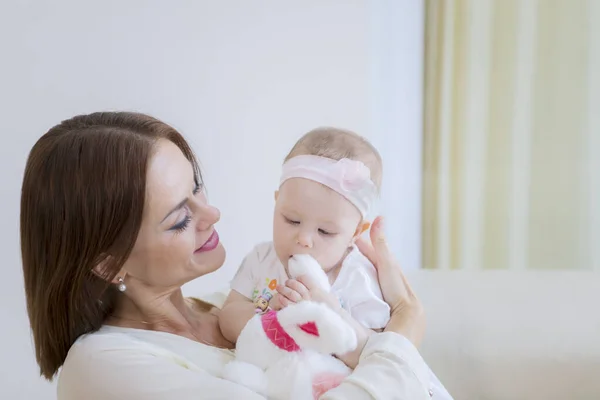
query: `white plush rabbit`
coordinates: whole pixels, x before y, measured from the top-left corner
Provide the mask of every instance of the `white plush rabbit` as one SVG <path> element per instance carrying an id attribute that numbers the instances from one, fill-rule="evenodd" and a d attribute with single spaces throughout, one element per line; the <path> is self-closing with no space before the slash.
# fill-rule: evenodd
<path id="1" fill-rule="evenodd" d="M 329 282 L 329 279 L 319 264 L 314 258 L 307 254 L 295 254 L 288 262 L 288 268 L 290 277 L 295 278 L 305 275 L 309 276 L 324 290 L 328 292 L 331 290 L 331 286 Z"/>
<path id="2" fill-rule="evenodd" d="M 324 392 L 338 385 L 351 371 L 343 362 L 336 358 L 331 354 L 343 354 L 354 350 L 358 344 L 355 332 L 340 316 L 325 305 L 314 302 L 306 301 L 291 305 L 279 311 L 271 310 L 264 314 L 257 314 L 249 321 L 240 334 L 236 346 L 236 359 L 225 366 L 224 378 L 241 384 L 271 399 L 280 400 L 305 400 L 316 399 Z M 329 290 L 329 283 L 326 276 L 316 261 L 309 256 L 301 255 L 292 257 L 289 264 L 290 276 L 295 277 L 308 274 L 325 290 Z"/>

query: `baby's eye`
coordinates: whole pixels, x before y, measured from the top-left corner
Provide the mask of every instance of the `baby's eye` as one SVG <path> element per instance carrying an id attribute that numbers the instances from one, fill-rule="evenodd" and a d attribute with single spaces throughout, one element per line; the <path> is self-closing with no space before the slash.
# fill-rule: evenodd
<path id="1" fill-rule="evenodd" d="M 286 217 L 284 217 L 287 223 L 294 225 L 298 225 L 300 222 L 298 221 L 292 220 Z"/>
<path id="2" fill-rule="evenodd" d="M 319 233 L 323 234 L 324 235 L 332 235 L 332 233 L 324 230 L 323 229 L 319 229 Z"/>

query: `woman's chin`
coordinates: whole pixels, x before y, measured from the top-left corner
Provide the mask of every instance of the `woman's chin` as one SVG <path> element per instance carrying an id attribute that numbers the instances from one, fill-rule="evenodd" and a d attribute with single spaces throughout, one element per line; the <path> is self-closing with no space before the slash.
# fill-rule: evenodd
<path id="1" fill-rule="evenodd" d="M 198 274 L 197 277 L 199 277 L 213 272 L 217 270 L 222 267 L 225 261 L 226 256 L 226 252 L 224 247 L 221 242 L 215 248 L 209 251 L 194 254 L 194 261 L 197 267 Z"/>

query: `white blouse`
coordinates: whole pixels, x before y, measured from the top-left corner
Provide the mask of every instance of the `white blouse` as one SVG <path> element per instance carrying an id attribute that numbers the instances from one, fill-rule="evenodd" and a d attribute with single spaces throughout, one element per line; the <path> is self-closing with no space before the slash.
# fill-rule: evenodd
<path id="1" fill-rule="evenodd" d="M 105 326 L 97 332 L 80 337 L 71 348 L 58 378 L 58 400 L 115 400 L 119 399 L 142 400 L 240 399 L 251 400 L 265 399 L 260 395 L 220 377 L 225 364 L 234 358 L 234 352 L 208 346 L 177 335 L 167 333 L 109 326 Z M 379 333 L 370 338 L 361 356 L 358 367 L 340 386 L 323 395 L 322 400 L 396 399 L 401 400 L 430 399 L 429 388 L 429 370 L 415 347 L 405 337 L 392 333 Z"/>

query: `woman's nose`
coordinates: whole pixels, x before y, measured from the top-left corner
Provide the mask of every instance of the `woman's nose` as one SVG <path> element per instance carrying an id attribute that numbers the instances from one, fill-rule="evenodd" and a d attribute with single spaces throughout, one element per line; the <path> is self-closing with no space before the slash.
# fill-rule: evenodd
<path id="1" fill-rule="evenodd" d="M 201 203 L 198 207 L 196 212 L 198 216 L 197 221 L 198 221 L 196 227 L 197 231 L 203 231 L 209 229 L 213 225 L 217 223 L 220 219 L 220 213 L 219 209 L 211 205 L 205 203 Z"/>

